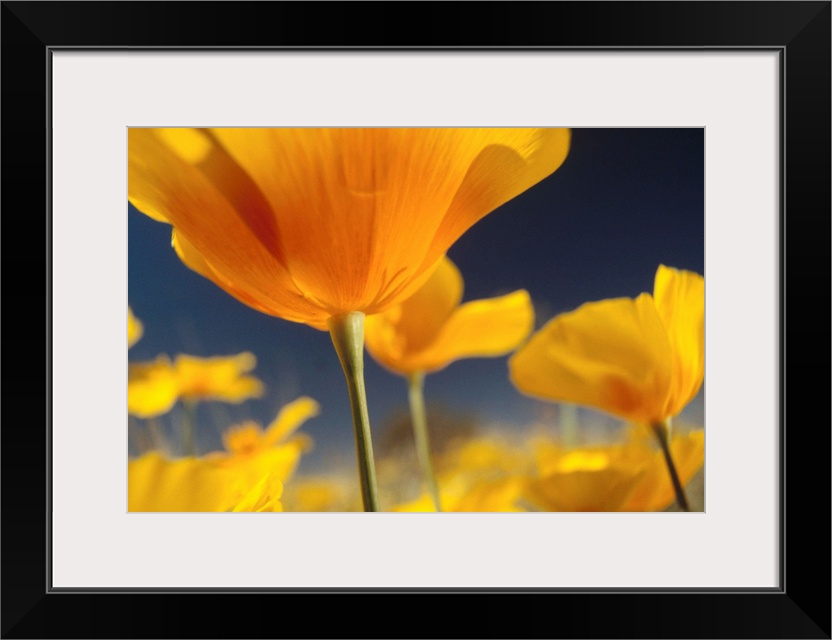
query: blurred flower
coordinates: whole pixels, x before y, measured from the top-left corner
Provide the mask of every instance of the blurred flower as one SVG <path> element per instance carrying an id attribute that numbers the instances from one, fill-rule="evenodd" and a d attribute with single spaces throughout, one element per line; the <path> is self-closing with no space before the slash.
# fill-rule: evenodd
<path id="1" fill-rule="evenodd" d="M 244 482 L 235 474 L 197 458 L 185 458 L 171 461 L 155 450 L 128 462 L 128 512 L 214 512 L 237 511 L 282 511 L 282 506 L 279 500 L 283 485 L 269 473 L 250 483 Z"/>
<path id="2" fill-rule="evenodd" d="M 440 473 L 447 477 L 463 474 L 474 475 L 478 477 L 500 477 L 505 475 L 521 473 L 530 470 L 533 464 L 533 460 L 525 446 L 514 443 L 495 435 L 488 435 L 467 439 L 450 448 L 441 458 L 439 462 Z"/>
<path id="3" fill-rule="evenodd" d="M 589 406 L 637 423 L 660 425 L 680 413 L 699 391 L 704 378 L 704 279 L 696 273 L 674 269 L 661 265 L 656 273 L 653 296 L 645 293 L 634 299 L 622 298 L 584 304 L 575 311 L 557 316 L 535 334 L 509 360 L 510 378 L 517 388 L 526 393 L 552 400 Z"/>
<path id="4" fill-rule="evenodd" d="M 283 500 L 285 510 L 295 512 L 352 512 L 361 510 L 361 498 L 356 492 L 350 490 L 351 484 L 349 479 L 333 476 L 308 476 L 292 478 L 292 482 L 287 484 L 286 491 Z"/>
<path id="5" fill-rule="evenodd" d="M 427 279 L 433 266 L 459 237 L 483 216 L 553 173 L 567 157 L 570 141 L 569 129 L 427 128 L 223 128 L 217 129 L 129 128 L 129 202 L 150 217 L 174 225 L 173 245 L 184 263 L 249 306 L 275 316 L 325 329 L 330 317 L 352 312 L 376 313 L 409 297 Z"/>
<path id="6" fill-rule="evenodd" d="M 129 363 L 128 368 L 128 413 L 141 418 L 149 418 L 164 414 L 171 410 L 179 396 L 179 389 L 177 377 L 170 361 L 166 356 L 159 356 L 155 361 L 140 363 Z"/>
<path id="7" fill-rule="evenodd" d="M 576 512 L 657 511 L 667 509 L 674 500 L 675 493 L 666 469 L 663 453 L 643 439 L 637 438 L 625 443 L 575 448 L 564 448 L 545 441 L 538 442 L 535 447 L 539 472 L 527 481 L 523 490 L 523 497 L 543 511 Z M 674 434 L 669 446 L 677 463 L 681 482 L 686 485 L 704 463 L 704 431 Z"/>
<path id="8" fill-rule="evenodd" d="M 180 396 L 184 401 L 209 401 L 213 400 L 238 403 L 253 397 L 260 397 L 263 392 L 263 383 L 254 376 L 244 375 L 256 366 L 256 359 L 253 354 L 246 352 L 234 356 L 201 358 L 187 355 L 177 355 L 173 365 Z"/>
<path id="9" fill-rule="evenodd" d="M 283 485 L 274 473 L 263 476 L 259 482 L 230 510 L 233 512 L 281 512 L 283 509 L 280 499 L 283 491 Z"/>
<path id="10" fill-rule="evenodd" d="M 648 434 L 640 428 L 638 438 L 632 439 L 626 454 L 633 456 L 650 456 L 651 462 L 647 467 L 645 474 L 632 493 L 622 510 L 631 511 L 660 511 L 670 506 L 674 498 L 674 489 L 669 479 L 662 452 L 655 449 L 653 441 L 647 439 Z M 693 477 L 704 465 L 704 430 L 696 429 L 684 432 L 674 429 L 669 442 L 670 451 L 682 486 L 687 486 Z"/>
<path id="11" fill-rule="evenodd" d="M 223 439 L 226 451 L 207 454 L 204 459 L 214 465 L 232 472 L 245 483 L 251 485 L 264 476 L 271 473 L 279 480 L 285 483 L 293 474 L 299 463 L 301 454 L 311 448 L 312 440 L 306 435 L 293 435 L 302 424 L 319 413 L 319 404 L 309 397 L 302 397 L 282 407 L 275 419 L 265 430 L 259 425 L 251 421 L 232 427 L 224 434 Z"/>
<path id="12" fill-rule="evenodd" d="M 142 336 L 143 332 L 143 325 L 134 315 L 130 307 L 128 305 L 128 348 L 133 346 Z"/>
<path id="13" fill-rule="evenodd" d="M 444 257 L 425 284 L 405 301 L 379 314 L 367 317 L 365 327 L 366 348 L 373 358 L 392 371 L 404 375 L 412 373 L 437 371 L 460 358 L 502 356 L 515 348 L 528 336 L 534 325 L 534 312 L 528 293 L 522 289 L 500 297 L 469 302 L 460 306 L 463 292 L 463 278 L 451 259 Z"/>
<path id="14" fill-rule="evenodd" d="M 459 478 L 441 485 L 440 494 L 443 511 L 448 512 L 518 512 L 526 510 L 517 504 L 523 486 L 521 478 L 508 477 L 492 480 L 466 480 Z M 398 505 L 393 510 L 399 512 L 436 512 L 435 504 L 429 493 L 423 493 L 417 500 Z"/>
<path id="15" fill-rule="evenodd" d="M 128 413 L 141 418 L 150 418 L 169 412 L 178 399 L 178 389 L 172 366 L 168 358 L 160 355 L 154 362 L 128 363 Z M 133 314 L 132 310 L 128 305 L 128 348 L 137 342 L 143 334 L 143 325 Z"/>
<path id="16" fill-rule="evenodd" d="M 525 510 L 518 501 L 527 478 L 534 470 L 534 460 L 524 447 L 518 446 L 502 438 L 490 436 L 463 441 L 437 457 L 437 472 L 442 509 L 448 512 L 513 512 Z M 393 511 L 422 512 L 437 510 L 429 493 L 424 493 L 415 500 L 399 504 Z"/>

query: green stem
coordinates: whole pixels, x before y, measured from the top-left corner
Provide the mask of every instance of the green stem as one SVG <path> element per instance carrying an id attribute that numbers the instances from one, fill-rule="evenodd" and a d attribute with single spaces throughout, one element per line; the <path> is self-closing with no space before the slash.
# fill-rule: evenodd
<path id="1" fill-rule="evenodd" d="M 167 445 L 161 431 L 158 420 L 156 417 L 148 419 L 149 440 L 151 444 L 151 448 L 160 451 L 166 451 Z"/>
<path id="2" fill-rule="evenodd" d="M 380 511 L 369 421 L 364 380 L 363 354 L 364 344 L 364 314 L 360 312 L 351 312 L 330 317 L 328 324 L 331 337 L 346 377 L 350 400 L 364 510 L 370 512 Z"/>
<path id="3" fill-rule="evenodd" d="M 578 415 L 578 411 L 576 406 L 571 404 L 562 403 L 560 406 L 560 424 L 562 436 L 564 444 L 567 448 L 577 447 L 579 438 Z"/>
<path id="4" fill-rule="evenodd" d="M 183 455 L 187 457 L 196 455 L 196 438 L 195 434 L 196 416 L 196 402 L 193 400 L 183 400 L 183 406 L 184 410 L 182 420 L 182 445 Z"/>
<path id="5" fill-rule="evenodd" d="M 690 509 L 684 489 L 681 483 L 674 463 L 671 454 L 669 442 L 669 425 L 668 420 L 664 422 L 653 424 L 652 429 L 660 444 L 667 466 L 673 486 L 677 503 L 681 510 L 688 512 Z"/>
<path id="6" fill-rule="evenodd" d="M 442 512 L 439 492 L 435 474 L 432 466 L 430 452 L 426 415 L 423 391 L 424 375 L 421 371 L 408 375 L 409 402 L 418 458 L 424 480 L 427 484 L 437 512 Z"/>

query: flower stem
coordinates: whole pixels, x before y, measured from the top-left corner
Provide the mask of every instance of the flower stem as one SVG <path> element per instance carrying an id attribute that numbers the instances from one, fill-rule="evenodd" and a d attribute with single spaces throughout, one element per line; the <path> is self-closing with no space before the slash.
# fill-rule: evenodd
<path id="1" fill-rule="evenodd" d="M 365 315 L 361 312 L 352 312 L 329 317 L 328 324 L 330 334 L 346 378 L 350 399 L 359 472 L 364 510 L 370 512 L 380 511 L 369 421 L 364 380 L 363 352 L 364 346 L 364 321 Z"/>
<path id="2" fill-rule="evenodd" d="M 196 439 L 195 435 L 196 417 L 196 402 L 192 400 L 183 400 L 183 407 L 184 410 L 181 424 L 182 428 L 182 448 L 184 456 L 188 457 L 196 455 Z"/>
<path id="3" fill-rule="evenodd" d="M 424 479 L 427 484 L 437 512 L 442 512 L 439 492 L 435 474 L 431 462 L 426 415 L 423 391 L 424 381 L 424 374 L 420 372 L 410 373 L 407 378 L 408 382 L 410 411 L 418 458 Z"/>
<path id="4" fill-rule="evenodd" d="M 688 512 L 690 509 L 684 489 L 681 483 L 674 463 L 671 454 L 669 443 L 669 425 L 668 420 L 664 422 L 653 424 L 652 429 L 658 440 L 662 450 L 666 462 L 673 486 L 677 503 L 681 510 Z"/>
<path id="5" fill-rule="evenodd" d="M 160 426 L 157 418 L 153 417 L 148 420 L 148 428 L 149 432 L 150 448 L 169 453 L 167 444 L 161 432 Z"/>

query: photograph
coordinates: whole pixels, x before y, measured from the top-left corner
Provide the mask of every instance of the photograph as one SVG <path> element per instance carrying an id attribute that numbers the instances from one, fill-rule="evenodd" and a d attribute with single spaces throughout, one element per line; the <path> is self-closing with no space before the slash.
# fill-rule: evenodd
<path id="1" fill-rule="evenodd" d="M 829 559 L 830 447 L 829 376 L 816 373 L 830 327 L 830 0 L 721 2 L 562 2 L 401 5 L 280 3 L 2 2 L 4 248 L 7 356 L 4 399 L 0 638 L 528 637 L 609 638 L 832 638 Z M 326 615 L 271 617 L 309 605 Z"/>
<path id="2" fill-rule="evenodd" d="M 701 127 L 546 128 L 427 127 L 261 128 L 243 127 L 128 127 L 128 275 L 127 512 L 622 512 L 705 511 L 704 355 L 705 351 L 705 129 Z"/>

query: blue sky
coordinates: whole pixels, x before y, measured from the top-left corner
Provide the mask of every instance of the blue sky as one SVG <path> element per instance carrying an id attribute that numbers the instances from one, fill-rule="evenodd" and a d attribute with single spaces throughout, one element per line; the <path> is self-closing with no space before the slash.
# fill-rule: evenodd
<path id="1" fill-rule="evenodd" d="M 486 216 L 458 240 L 448 253 L 465 279 L 464 301 L 499 295 L 522 288 L 529 291 L 535 306 L 537 328 L 556 315 L 589 301 L 651 292 L 656 269 L 660 263 L 704 274 L 704 130 L 699 128 L 574 129 L 570 153 L 562 167 L 548 178 Z M 199 446 L 203 452 L 219 448 L 222 429 L 246 418 L 268 424 L 281 405 L 305 394 L 321 403 L 321 414 L 302 427 L 315 441 L 315 449 L 303 462 L 309 470 L 334 458 L 349 459 L 354 449 L 348 398 L 343 373 L 327 333 L 262 314 L 242 304 L 180 263 L 170 245 L 170 226 L 150 220 L 128 204 L 128 302 L 146 329 L 142 338 L 129 352 L 130 362 L 149 360 L 160 354 L 229 355 L 249 350 L 259 358 L 255 372 L 266 385 L 266 396 L 237 405 L 207 403 L 199 408 Z M 553 420 L 553 405 L 521 395 L 508 381 L 506 357 L 460 361 L 426 378 L 426 403 L 477 416 L 483 423 L 500 422 L 523 425 L 535 420 Z M 404 380 L 383 369 L 366 356 L 366 383 L 371 424 L 376 441 L 393 415 L 406 409 L 407 395 Z M 702 397 L 685 414 L 693 420 L 702 421 Z M 176 411 L 161 419 L 163 427 L 174 430 L 179 416 Z M 610 422 L 589 410 L 581 413 L 583 421 Z"/>

